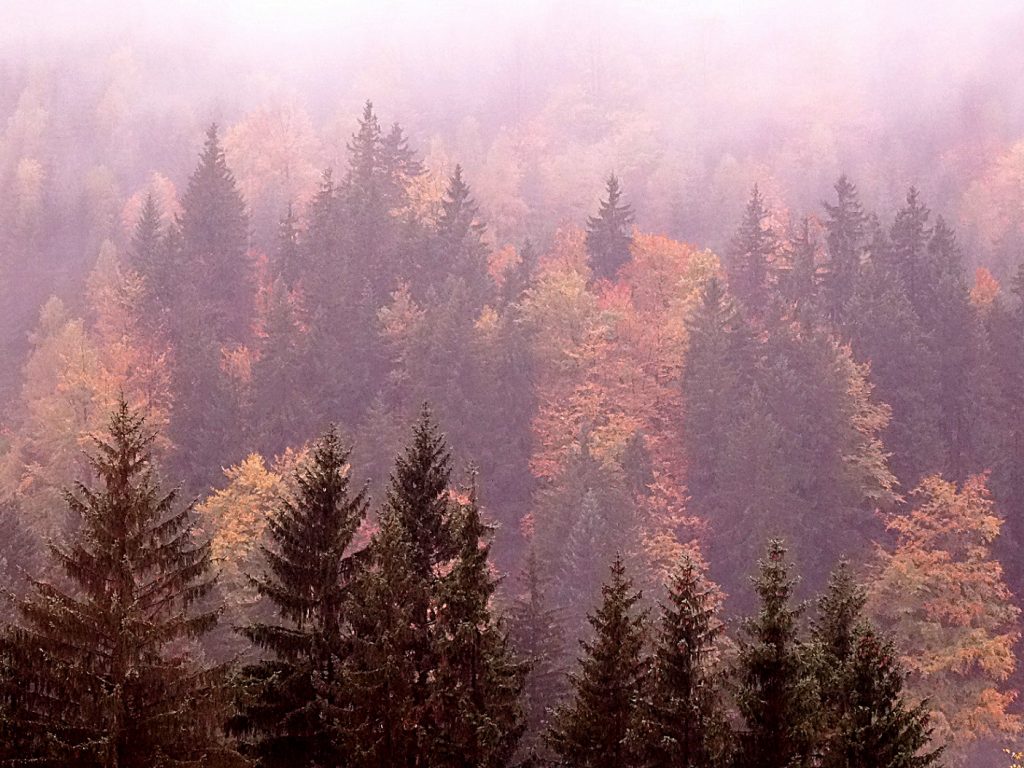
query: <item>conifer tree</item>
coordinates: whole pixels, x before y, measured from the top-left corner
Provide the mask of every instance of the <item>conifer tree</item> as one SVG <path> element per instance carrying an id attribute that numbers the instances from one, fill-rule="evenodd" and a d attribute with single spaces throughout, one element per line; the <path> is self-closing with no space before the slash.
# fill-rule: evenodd
<path id="1" fill-rule="evenodd" d="M 516 749 L 525 725 L 520 697 L 527 665 L 514 659 L 505 631 L 491 612 L 490 603 L 496 583 L 489 569 L 489 528 L 481 519 L 475 488 L 470 491 L 468 502 L 460 505 L 452 522 L 452 533 L 458 550 L 451 571 L 438 581 L 432 646 L 436 667 L 431 679 L 425 764 L 432 766 L 499 768 L 508 764 Z"/>
<path id="2" fill-rule="evenodd" d="M 854 582 L 849 566 L 844 559 L 833 573 L 826 591 L 818 601 L 818 614 L 812 634 L 822 709 L 818 738 L 822 765 L 831 768 L 896 768 L 931 765 L 938 759 L 940 750 L 927 750 L 930 736 L 926 703 L 910 706 L 903 691 L 905 675 L 891 642 L 883 638 L 865 619 L 862 614 L 867 598 L 865 590 Z"/>
<path id="3" fill-rule="evenodd" d="M 780 286 L 787 301 L 793 308 L 794 316 L 806 327 L 811 327 L 817 322 L 819 309 L 818 285 L 819 281 L 817 260 L 818 245 L 811 231 L 809 218 L 803 217 L 788 247 L 786 271 L 780 279 Z"/>
<path id="4" fill-rule="evenodd" d="M 770 215 L 757 185 L 755 183 L 739 228 L 732 242 L 727 263 L 728 267 L 730 288 L 745 310 L 753 317 L 762 317 L 767 309 L 779 250 L 778 238 L 767 222 Z"/>
<path id="5" fill-rule="evenodd" d="M 281 621 L 274 624 L 255 623 L 241 630 L 250 641 L 272 658 L 244 669 L 242 681 L 248 691 L 242 700 L 239 714 L 231 720 L 231 730 L 241 735 L 245 750 L 265 766 L 324 766 L 344 763 L 343 746 L 326 725 L 333 709 L 345 706 L 331 698 L 345 689 L 341 682 L 350 640 L 345 608 L 361 551 L 351 551 L 352 541 L 366 514 L 365 491 L 350 492 L 349 451 L 343 447 L 336 431 L 332 428 L 317 441 L 308 462 L 296 475 L 297 491 L 294 499 L 284 500 L 267 524 L 272 545 L 263 549 L 269 572 L 253 581 L 257 591 L 272 603 Z"/>
<path id="6" fill-rule="evenodd" d="M 687 451 L 690 467 L 689 491 L 699 507 L 714 496 L 722 480 L 721 471 L 730 432 L 729 420 L 736 404 L 750 389 L 754 361 L 752 335 L 718 277 L 712 277 L 706 283 L 695 308 L 687 320 L 688 346 L 683 375 L 683 387 L 688 396 L 685 405 Z"/>
<path id="7" fill-rule="evenodd" d="M 469 306 L 477 310 L 491 300 L 494 288 L 487 266 L 488 249 L 482 238 L 487 226 L 481 221 L 479 210 L 471 195 L 470 188 L 463 178 L 461 166 L 457 164 L 441 203 L 441 210 L 437 223 L 436 263 L 428 267 L 428 271 L 437 270 L 433 285 L 441 285 L 447 275 L 463 280 L 469 296 Z"/>
<path id="8" fill-rule="evenodd" d="M 237 342 L 245 339 L 253 314 L 255 291 L 255 279 L 253 267 L 246 252 L 248 244 L 248 220 L 245 204 L 232 173 L 228 167 L 215 123 L 208 130 L 203 151 L 182 198 L 181 228 L 185 255 L 187 259 L 187 272 L 177 277 L 186 279 L 195 287 L 198 306 L 187 309 L 202 316 L 204 324 L 211 327 L 213 338 L 220 342 Z"/>
<path id="9" fill-rule="evenodd" d="M 294 211 L 293 203 L 289 202 L 285 215 L 279 223 L 278 231 L 277 248 L 274 259 L 274 272 L 275 276 L 282 279 L 286 287 L 293 290 L 303 273 L 302 255 L 299 242 L 298 219 Z"/>
<path id="10" fill-rule="evenodd" d="M 388 211 L 396 213 L 407 205 L 410 186 L 424 171 L 423 166 L 413 150 L 409 148 L 407 139 L 399 123 L 394 123 L 388 133 L 382 139 L 380 151 L 380 160 L 383 188 L 382 195 Z"/>
<path id="11" fill-rule="evenodd" d="M 745 620 L 739 646 L 736 700 L 744 726 L 738 736 L 736 764 L 742 768 L 793 768 L 812 765 L 817 724 L 817 694 L 809 663 L 809 653 L 798 637 L 798 621 L 803 608 L 792 604 L 793 589 L 796 582 L 786 557 L 786 550 L 781 540 L 773 539 L 768 542 L 766 557 L 759 562 L 759 574 L 753 581 L 760 603 L 758 616 Z"/>
<path id="12" fill-rule="evenodd" d="M 847 308 L 856 288 L 868 222 L 860 202 L 856 186 L 843 174 L 835 184 L 836 200 L 834 204 L 823 203 L 828 218 L 825 223 L 828 260 L 823 289 L 826 313 L 836 329 L 844 325 L 847 315 Z"/>
<path id="13" fill-rule="evenodd" d="M 91 461 L 99 483 L 92 487 L 81 484 L 65 498 L 82 525 L 72 544 L 50 548 L 74 591 L 36 580 L 31 595 L 18 603 L 19 622 L 4 639 L 3 653 L 12 673 L 2 681 L 3 699 L 15 717 L 14 730 L 29 736 L 29 744 L 19 758 L 42 765 L 109 766 L 230 765 L 231 755 L 218 738 L 222 706 L 221 670 L 198 667 L 187 654 L 188 640 L 200 637 L 215 624 L 217 613 L 197 607 L 212 588 L 209 544 L 195 544 L 191 507 L 177 508 L 177 491 L 163 492 L 158 485 L 151 455 L 153 436 L 146 431 L 142 418 L 121 401 L 111 418 L 108 437 L 96 439 Z"/>
<path id="14" fill-rule="evenodd" d="M 528 756 L 538 757 L 537 753 L 543 751 L 542 737 L 548 726 L 551 715 L 566 693 L 565 676 L 566 653 L 562 612 L 550 603 L 547 588 L 548 580 L 544 578 L 535 550 L 531 546 L 520 579 L 520 593 L 513 603 L 509 613 L 511 643 L 516 653 L 528 666 L 523 693 L 523 702 L 526 718 L 526 729 L 521 750 Z"/>
<path id="15" fill-rule="evenodd" d="M 898 279 L 912 305 L 919 316 L 927 310 L 927 305 L 931 298 L 931 288 L 934 276 L 927 249 L 931 231 L 928 225 L 930 212 L 920 199 L 919 191 L 911 186 L 906 196 L 906 204 L 898 210 L 890 231 L 890 246 L 883 264 L 887 279 Z"/>
<path id="16" fill-rule="evenodd" d="M 602 588 L 602 603 L 589 619 L 593 634 L 592 641 L 580 641 L 583 654 L 576 672 L 571 675 L 572 697 L 555 714 L 547 738 L 549 746 L 557 756 L 559 765 L 583 768 L 630 768 L 641 765 L 642 757 L 637 739 L 642 717 L 642 700 L 646 666 L 643 654 L 646 614 L 635 609 L 642 595 L 633 591 L 632 582 L 627 578 L 622 558 L 617 556 L 611 567 L 611 578 Z"/>
<path id="17" fill-rule="evenodd" d="M 163 244 L 163 231 L 160 209 L 152 193 L 146 195 L 141 212 L 133 230 L 129 253 L 131 265 L 144 280 L 146 297 L 145 305 L 149 313 L 158 316 L 172 293 L 173 276 L 173 265 L 168 264 L 166 251 Z"/>
<path id="18" fill-rule="evenodd" d="M 591 268 L 595 279 L 614 279 L 620 268 L 631 259 L 630 251 L 633 239 L 632 230 L 634 215 L 631 205 L 621 201 L 622 192 L 618 178 L 612 173 L 606 181 L 606 199 L 602 200 L 597 215 L 588 218 L 586 242 Z"/>
<path id="19" fill-rule="evenodd" d="M 728 748 L 727 728 L 721 695 L 722 677 L 717 665 L 717 642 L 724 628 L 717 616 L 719 598 L 696 561 L 688 554 L 683 556 L 670 578 L 666 603 L 662 604 L 661 618 L 656 640 L 651 683 L 648 689 L 647 715 L 642 737 L 646 766 L 653 768 L 708 768 L 724 764 Z"/>
<path id="20" fill-rule="evenodd" d="M 843 687 L 847 705 L 819 764 L 826 768 L 923 768 L 937 763 L 943 750 L 931 746 L 928 708 L 925 702 L 910 706 L 903 691 L 905 675 L 892 642 L 882 638 L 871 627 L 861 626 L 854 636 L 851 656 L 843 672 Z"/>
<path id="21" fill-rule="evenodd" d="M 0 498 L 0 590 L 6 590 L 21 595 L 28 586 L 26 575 L 37 573 L 40 560 L 43 553 L 40 541 L 24 519 L 17 500 Z"/>

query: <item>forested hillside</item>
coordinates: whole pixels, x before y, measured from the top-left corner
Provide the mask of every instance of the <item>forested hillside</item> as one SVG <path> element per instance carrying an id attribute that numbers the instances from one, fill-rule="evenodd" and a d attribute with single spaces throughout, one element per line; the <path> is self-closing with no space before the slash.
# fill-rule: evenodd
<path id="1" fill-rule="evenodd" d="M 886 126 L 909 142 L 920 125 L 890 105 L 865 112 L 878 134 L 837 119 L 856 108 L 827 102 L 811 126 L 781 120 L 769 140 L 744 123 L 727 129 L 720 98 L 770 122 L 780 111 L 728 95 L 731 70 L 705 50 L 706 79 L 685 121 L 650 89 L 678 58 L 655 46 L 652 61 L 552 57 L 550 82 L 506 51 L 489 109 L 454 99 L 432 108 L 388 78 L 388 57 L 352 68 L 371 100 L 325 102 L 306 83 L 270 87 L 236 61 L 237 92 L 145 93 L 146 86 L 183 79 L 205 56 L 157 78 L 162 51 L 82 45 L 71 53 L 15 46 L 0 73 L 0 426 L 0 765 L 807 767 L 1005 766 L 1024 736 L 1020 631 L 1024 575 L 1024 279 L 1020 119 L 990 114 L 973 127 L 941 110 L 915 149 L 871 144 Z M 954 58 L 945 86 L 916 94 L 910 108 L 951 92 L 992 106 L 1009 85 Z M 703 114 L 710 128 L 677 142 L 670 132 Z M 667 81 L 665 102 L 685 101 L 690 75 Z M 807 100 L 835 88 L 825 75 L 807 85 Z M 266 99 L 250 106 L 246 84 Z"/>

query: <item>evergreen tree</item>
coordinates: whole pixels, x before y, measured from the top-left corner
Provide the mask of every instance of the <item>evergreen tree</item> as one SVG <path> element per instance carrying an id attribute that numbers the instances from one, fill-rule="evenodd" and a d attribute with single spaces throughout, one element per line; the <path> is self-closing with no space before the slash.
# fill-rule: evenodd
<path id="1" fill-rule="evenodd" d="M 835 327 L 842 328 L 847 318 L 847 306 L 852 298 L 857 285 L 868 222 L 861 205 L 855 185 L 843 174 L 835 184 L 836 203 L 823 203 L 828 218 L 825 223 L 828 260 L 824 282 L 824 301 L 827 315 Z"/>
<path id="2" fill-rule="evenodd" d="M 770 215 L 757 185 L 755 184 L 739 228 L 733 240 L 728 256 L 729 281 L 731 290 L 746 311 L 754 317 L 762 317 L 767 309 L 779 250 L 778 239 L 767 221 Z"/>
<path id="3" fill-rule="evenodd" d="M 380 149 L 380 162 L 383 179 L 383 198 L 388 211 L 395 213 L 408 206 L 410 187 L 416 179 L 425 172 L 422 164 L 411 149 L 399 123 L 394 123 L 387 135 L 383 137 Z"/>
<path id="4" fill-rule="evenodd" d="M 187 272 L 176 277 L 188 280 L 196 289 L 195 298 L 199 306 L 182 308 L 201 316 L 217 342 L 238 342 L 246 339 L 253 315 L 255 288 L 254 269 L 247 254 L 248 240 L 248 220 L 244 201 L 226 161 L 215 123 L 208 129 L 203 152 L 181 201 L 182 206 L 181 225 L 184 251 L 187 259 Z"/>
<path id="5" fill-rule="evenodd" d="M 727 728 L 721 694 L 722 680 L 717 665 L 718 643 L 723 627 L 717 615 L 719 598 L 695 560 L 685 554 L 669 580 L 667 601 L 662 605 L 661 621 L 656 641 L 652 679 L 649 687 L 647 724 L 643 732 L 644 765 L 654 768 L 708 768 L 724 764 L 727 752 Z"/>
<path id="6" fill-rule="evenodd" d="M 437 220 L 436 262 L 428 267 L 428 272 L 435 272 L 428 284 L 436 286 L 443 285 L 447 276 L 462 280 L 468 293 L 471 312 L 471 321 L 475 319 L 475 311 L 491 300 L 494 289 L 493 282 L 488 271 L 488 249 L 483 237 L 486 227 L 480 218 L 479 210 L 471 195 L 469 187 L 463 179 L 461 166 L 457 164 L 441 202 L 441 211 Z"/>
<path id="7" fill-rule="evenodd" d="M 817 724 L 817 696 L 809 664 L 809 652 L 798 638 L 798 621 L 803 608 L 791 604 L 795 581 L 786 558 L 786 549 L 780 540 L 774 539 L 768 542 L 766 558 L 759 562 L 759 574 L 753 581 L 760 603 L 759 615 L 745 621 L 739 644 L 737 706 L 743 721 L 743 728 L 738 737 L 737 765 L 741 768 L 793 768 L 812 765 Z"/>
<path id="8" fill-rule="evenodd" d="M 526 729 L 522 749 L 525 754 L 536 758 L 543 749 L 541 738 L 548 727 L 551 715 L 566 693 L 565 678 L 565 649 L 562 611 L 548 603 L 547 581 L 544 577 L 535 550 L 531 547 L 527 555 L 525 565 L 520 577 L 521 589 L 510 610 L 510 640 L 515 651 L 528 667 L 523 693 L 523 701 L 526 717 Z"/>
<path id="9" fill-rule="evenodd" d="M 892 643 L 879 637 L 871 627 L 861 627 L 855 634 L 851 657 L 844 671 L 843 685 L 847 701 L 847 706 L 820 763 L 824 768 L 923 768 L 937 763 L 943 750 L 930 748 L 929 712 L 926 703 L 909 706 L 903 692 L 905 674 Z"/>
<path id="10" fill-rule="evenodd" d="M 591 268 L 595 279 L 614 279 L 620 268 L 630 260 L 633 235 L 634 212 L 630 204 L 621 202 L 622 192 L 617 176 L 611 174 L 606 183 L 606 199 L 601 201 L 598 214 L 588 218 L 586 242 Z"/>
<path id="11" fill-rule="evenodd" d="M 938 760 L 939 750 L 926 751 L 930 735 L 927 705 L 922 703 L 912 707 L 906 703 L 903 688 L 905 676 L 891 643 L 883 638 L 867 623 L 862 614 L 867 599 L 865 590 L 856 584 L 846 562 L 842 560 L 830 579 L 827 590 L 818 602 L 818 616 L 813 628 L 812 637 L 816 652 L 815 661 L 822 706 L 822 716 L 819 736 L 821 764 L 830 768 L 850 768 L 927 766 Z"/>
<path id="12" fill-rule="evenodd" d="M 5 637 L 3 652 L 12 672 L 2 682 L 3 699 L 15 717 L 14 729 L 29 736 L 30 745 L 18 758 L 42 765 L 109 766 L 228 765 L 232 754 L 218 740 L 221 711 L 221 671 L 198 667 L 186 653 L 187 641 L 204 635 L 216 622 L 217 613 L 195 609 L 212 588 L 209 544 L 195 544 L 191 507 L 176 509 L 176 491 L 163 492 L 158 485 L 151 459 L 153 436 L 147 433 L 142 419 L 122 401 L 110 420 L 109 438 L 97 440 L 91 463 L 100 483 L 92 488 L 82 484 L 67 494 L 67 503 L 82 523 L 75 541 L 68 546 L 52 546 L 52 555 L 75 590 L 69 592 L 49 582 L 33 581 L 33 593 L 18 604 L 20 623 Z"/>
<path id="13" fill-rule="evenodd" d="M 248 691 L 230 728 L 241 736 L 246 751 L 257 759 L 261 766 L 323 766 L 344 763 L 343 747 L 326 726 L 332 708 L 345 706 L 331 698 L 343 688 L 339 685 L 349 641 L 345 606 L 361 553 L 350 551 L 353 539 L 366 514 L 365 490 L 352 495 L 348 469 L 350 452 L 343 447 L 335 429 L 331 429 L 315 443 L 309 463 L 298 471 L 296 498 L 284 501 L 267 523 L 272 546 L 263 548 L 269 570 L 265 576 L 253 580 L 258 593 L 272 602 L 282 623 L 256 623 L 242 629 L 247 639 L 272 658 L 243 670 L 242 683 Z"/>
<path id="14" fill-rule="evenodd" d="M 141 212 L 133 230 L 129 252 L 130 264 L 144 280 L 146 296 L 146 307 L 153 316 L 160 314 L 172 292 L 173 272 L 166 258 L 167 254 L 163 242 L 163 229 L 160 209 L 152 193 L 146 195 Z"/>
<path id="15" fill-rule="evenodd" d="M 14 499 L 0 499 L 0 591 L 5 590 L 13 592 L 20 596 L 28 586 L 27 579 L 28 574 L 37 573 L 40 559 L 43 553 L 40 541 L 24 519 L 20 507 Z"/>
<path id="16" fill-rule="evenodd" d="M 752 334 L 719 280 L 713 276 L 705 285 L 698 303 L 687 320 L 688 346 L 683 375 L 683 389 L 687 396 L 684 407 L 687 428 L 684 432 L 690 469 L 689 491 L 698 508 L 709 508 L 723 479 L 721 470 L 730 432 L 730 420 L 736 404 L 750 390 L 754 358 Z"/>
<path id="17" fill-rule="evenodd" d="M 794 316 L 805 327 L 812 327 L 818 321 L 818 287 L 819 279 L 817 261 L 818 244 L 811 231 L 809 218 L 804 216 L 791 240 L 788 248 L 786 270 L 780 277 L 780 287 L 788 304 L 792 306 Z"/>
<path id="18" fill-rule="evenodd" d="M 274 259 L 274 275 L 283 280 L 287 288 L 293 289 L 298 282 L 303 271 L 302 256 L 299 243 L 298 219 L 294 212 L 293 205 L 289 202 L 285 216 L 281 219 L 278 230 L 277 248 Z"/>
<path id="19" fill-rule="evenodd" d="M 627 578 L 621 557 L 616 557 L 611 567 L 611 578 L 602 588 L 602 602 L 596 612 L 590 615 L 589 620 L 593 633 L 592 641 L 579 641 L 583 652 L 578 669 L 570 678 L 572 698 L 556 711 L 546 739 L 558 758 L 558 765 L 586 768 L 630 768 L 641 765 L 640 747 L 637 738 L 642 716 L 642 701 L 646 664 L 642 656 L 644 641 L 646 614 L 634 609 L 642 595 L 633 591 L 631 580 Z"/>
<path id="20" fill-rule="evenodd" d="M 427 601 L 426 586 L 413 570 L 413 547 L 398 517 L 386 509 L 382 513 L 379 527 L 369 546 L 367 568 L 357 575 L 350 612 L 353 629 L 352 656 L 348 666 L 351 688 L 347 695 L 359 702 L 344 725 L 342 735 L 351 746 L 351 765 L 368 768 L 412 768 L 421 765 L 421 724 L 425 717 L 426 697 L 423 690 L 425 680 L 420 671 L 424 668 L 422 636 L 425 629 L 417 608 Z"/>
<path id="21" fill-rule="evenodd" d="M 430 681 L 427 745 L 423 759 L 425 765 L 456 768 L 497 768 L 507 765 L 515 751 L 525 726 L 520 698 L 527 665 L 514 659 L 505 632 L 491 612 L 490 603 L 496 583 L 489 569 L 489 527 L 482 522 L 474 488 L 468 502 L 459 506 L 457 515 L 452 522 L 453 536 L 458 550 L 452 570 L 438 581 L 432 648 L 437 668 Z"/>
<path id="22" fill-rule="evenodd" d="M 931 232 L 928 226 L 930 212 L 920 199 L 918 190 L 912 186 L 908 191 L 905 205 L 898 210 L 890 231 L 890 246 L 882 263 L 886 278 L 899 280 L 911 304 L 920 317 L 925 312 L 932 297 L 930 288 L 933 284 L 934 275 L 927 250 Z"/>

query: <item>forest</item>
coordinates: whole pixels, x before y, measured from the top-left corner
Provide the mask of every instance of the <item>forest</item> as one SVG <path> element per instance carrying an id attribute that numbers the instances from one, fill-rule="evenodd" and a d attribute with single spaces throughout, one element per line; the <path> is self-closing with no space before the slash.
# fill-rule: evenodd
<path id="1" fill-rule="evenodd" d="M 471 13 L 446 25 L 408 10 L 404 24 L 350 16 L 349 47 L 328 59 L 316 26 L 268 9 L 264 27 L 223 10 L 188 43 L 183 20 L 145 7 L 117 22 L 114 2 L 92 30 L 63 32 L 18 8 L 0 63 L 0 766 L 91 766 L 742 768 L 1002 768 L 1024 764 L 1020 613 L 1024 576 L 1024 124 L 1016 111 L 1024 13 L 988 4 L 970 21 L 947 9 L 925 23 L 906 10 L 805 13 L 791 29 L 763 15 L 608 7 L 608 17 L 585 24 L 571 4 L 499 14 L 500 35 Z M 958 23 L 963 37 L 941 66 L 902 62 L 886 45 L 910 25 L 914 52 L 934 53 Z M 776 30 L 766 62 L 750 68 L 729 58 L 766 32 Z M 851 27 L 794 55 L 788 43 L 843 20 Z M 853 43 L 887 53 L 878 71 L 854 70 Z M 789 73 L 819 56 L 822 66 L 786 91 Z M 763 102 L 758 83 L 779 87 L 778 103 Z M 419 53 L 407 34 L 430 32 Z"/>

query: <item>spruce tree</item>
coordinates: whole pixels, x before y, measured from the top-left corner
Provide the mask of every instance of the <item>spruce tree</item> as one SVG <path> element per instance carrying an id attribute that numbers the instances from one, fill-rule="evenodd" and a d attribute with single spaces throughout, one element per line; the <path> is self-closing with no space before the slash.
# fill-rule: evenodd
<path id="1" fill-rule="evenodd" d="M 863 610 L 867 600 L 866 591 L 854 581 L 848 565 L 844 559 L 832 574 L 826 591 L 818 601 L 818 614 L 812 632 L 814 657 L 822 709 L 818 736 L 821 765 L 831 768 L 906 768 L 931 765 L 938 759 L 940 750 L 927 750 L 931 731 L 928 726 L 928 708 L 924 702 L 910 707 L 903 692 L 905 675 L 891 642 L 882 637 L 864 618 Z"/>
<path id="2" fill-rule="evenodd" d="M 245 203 L 230 170 L 220 141 L 217 124 L 212 124 L 208 130 L 203 151 L 182 198 L 181 228 L 187 265 L 187 271 L 177 277 L 187 280 L 195 287 L 198 306 L 183 308 L 202 316 L 204 324 L 210 327 L 214 339 L 220 342 L 239 342 L 247 337 L 254 310 L 255 280 L 253 266 L 247 254 L 248 240 L 248 220 Z"/>
<path id="3" fill-rule="evenodd" d="M 544 577 L 535 551 L 531 546 L 520 579 L 520 593 L 513 602 L 509 614 L 511 643 L 516 653 L 528 666 L 523 693 L 523 701 L 526 717 L 526 728 L 522 748 L 523 754 L 537 758 L 543 751 L 542 737 L 548 726 L 551 715 L 566 693 L 565 676 L 566 655 L 562 611 L 550 604 L 547 590 L 548 580 Z"/>
<path id="4" fill-rule="evenodd" d="M 144 281 L 147 314 L 159 316 L 172 292 L 173 271 L 166 258 L 167 253 L 163 246 L 163 229 L 160 209 L 152 193 L 146 195 L 142 208 L 133 231 L 129 250 L 130 264 L 142 277 Z"/>
<path id="5" fill-rule="evenodd" d="M 253 581 L 258 593 L 272 603 L 281 622 L 273 624 L 256 623 L 242 629 L 244 635 L 271 658 L 243 670 L 242 683 L 248 691 L 242 700 L 239 714 L 231 720 L 231 729 L 240 735 L 246 752 L 256 758 L 261 766 L 304 767 L 344 764 L 343 746 L 326 725 L 333 709 L 345 706 L 332 698 L 345 688 L 340 683 L 350 640 L 345 606 L 362 552 L 351 550 L 352 541 L 366 514 L 365 490 L 352 494 L 349 472 L 349 451 L 344 448 L 336 431 L 332 428 L 315 443 L 308 463 L 297 472 L 295 499 L 283 500 L 268 524 L 271 545 L 263 549 L 269 571 Z"/>
<path id="6" fill-rule="evenodd" d="M 24 519 L 17 500 L 0 498 L 0 591 L 6 590 L 20 595 L 28 588 L 27 575 L 38 573 L 40 561 L 43 554 L 41 542 Z"/>
<path id="7" fill-rule="evenodd" d="M 847 306 L 853 296 L 857 283 L 868 222 L 860 202 L 856 186 L 843 174 L 835 184 L 836 200 L 834 204 L 823 203 L 828 218 L 825 223 L 828 260 L 824 282 L 824 293 L 826 313 L 835 328 L 842 328 L 847 316 Z"/>
<path id="8" fill-rule="evenodd" d="M 718 666 L 718 641 L 724 628 L 717 615 L 719 598 L 698 564 L 690 555 L 685 554 L 669 579 L 667 600 L 663 605 L 656 639 L 651 683 L 648 689 L 647 713 L 643 733 L 644 765 L 653 768 L 708 768 L 724 764 L 728 753 L 728 736 L 722 697 L 722 676 Z"/>
<path id="9" fill-rule="evenodd" d="M 927 251 L 931 231 L 928 225 L 930 212 L 920 199 L 919 191 L 911 186 L 906 196 L 906 204 L 898 210 L 890 230 L 890 247 L 882 263 L 887 279 L 899 280 L 918 316 L 926 311 L 931 297 L 930 289 L 934 278 L 931 261 Z"/>
<path id="10" fill-rule="evenodd" d="M 420 765 L 421 724 L 425 716 L 426 697 L 423 691 L 425 681 L 419 672 L 423 667 L 423 623 L 417 608 L 427 601 L 426 586 L 413 570 L 413 548 L 406 530 L 393 512 L 386 509 L 381 512 L 380 525 L 369 546 L 367 568 L 357 576 L 350 613 L 353 630 L 352 654 L 348 668 L 352 699 L 359 702 L 341 729 L 351 748 L 351 765 L 369 768 L 411 768 Z"/>
<path id="11" fill-rule="evenodd" d="M 871 627 L 861 626 L 854 635 L 851 657 L 843 671 L 843 687 L 847 705 L 820 762 L 822 768 L 922 768 L 938 763 L 942 750 L 930 746 L 929 713 L 927 703 L 909 704 L 903 691 L 905 675 L 892 642 L 882 638 Z"/>
<path id="12" fill-rule="evenodd" d="M 745 620 L 739 643 L 736 701 L 743 725 L 738 737 L 736 765 L 740 768 L 796 768 L 812 765 L 817 725 L 817 696 L 808 651 L 798 638 L 798 620 L 804 608 L 791 604 L 795 582 L 783 543 L 776 538 L 768 542 L 766 557 L 759 562 L 759 573 L 753 581 L 760 603 L 758 616 Z"/>
<path id="13" fill-rule="evenodd" d="M 588 218 L 586 240 L 587 249 L 590 259 L 590 265 L 595 279 L 614 279 L 620 268 L 631 259 L 632 229 L 634 214 L 631 206 L 621 201 L 622 191 L 617 177 L 611 173 L 606 182 L 606 199 L 601 201 L 597 215 Z"/>
<path id="14" fill-rule="evenodd" d="M 457 164 L 453 174 L 449 179 L 437 223 L 436 262 L 427 268 L 435 272 L 433 286 L 443 285 L 449 276 L 463 281 L 469 298 L 469 308 L 477 310 L 492 299 L 494 288 L 488 269 L 488 248 L 482 237 L 487 227 L 481 220 L 478 207 L 473 199 L 468 185 L 463 178 L 461 166 Z"/>
<path id="15" fill-rule="evenodd" d="M 620 556 L 611 565 L 611 578 L 602 588 L 602 601 L 596 612 L 588 616 L 594 639 L 580 642 L 583 653 L 577 671 L 569 677 L 573 693 L 570 700 L 557 710 L 546 738 L 560 765 L 582 768 L 630 768 L 641 765 L 642 754 L 637 740 L 642 717 L 642 701 L 646 664 L 642 654 L 644 642 L 646 614 L 635 609 L 641 595 L 633 589 Z"/>
<path id="16" fill-rule="evenodd" d="M 428 726 L 425 764 L 439 768 L 450 767 L 498 768 L 507 765 L 515 752 L 525 725 L 520 697 L 527 665 L 514 659 L 505 631 L 491 611 L 490 601 L 497 584 L 488 564 L 490 527 L 483 523 L 476 499 L 476 490 L 471 489 L 468 502 L 460 504 L 452 524 L 453 537 L 458 550 L 451 571 L 438 580 L 432 647 L 436 668 L 431 678 L 427 720 Z"/>
<path id="17" fill-rule="evenodd" d="M 755 183 L 739 228 L 732 242 L 727 261 L 730 288 L 745 310 L 753 317 L 763 317 L 769 303 L 770 288 L 774 283 L 774 275 L 779 248 L 777 237 L 767 222 L 770 215 L 757 185 Z"/>
<path id="18" fill-rule="evenodd" d="M 68 506 L 82 523 L 72 544 L 50 547 L 55 563 L 63 570 L 71 589 L 36 579 L 31 595 L 18 603 L 19 622 L 4 639 L 3 655 L 10 668 L 2 686 L 3 700 L 14 717 L 13 730 L 29 737 L 25 752 L 17 757 L 35 764 L 117 767 L 230 764 L 231 754 L 220 742 L 222 671 L 198 666 L 188 655 L 188 642 L 205 634 L 216 623 L 217 613 L 198 608 L 213 586 L 209 545 L 195 543 L 191 506 L 177 508 L 177 491 L 161 491 L 152 462 L 152 437 L 141 418 L 122 399 L 110 420 L 108 437 L 96 438 L 91 463 L 99 482 L 93 486 L 80 484 L 66 495 Z"/>

